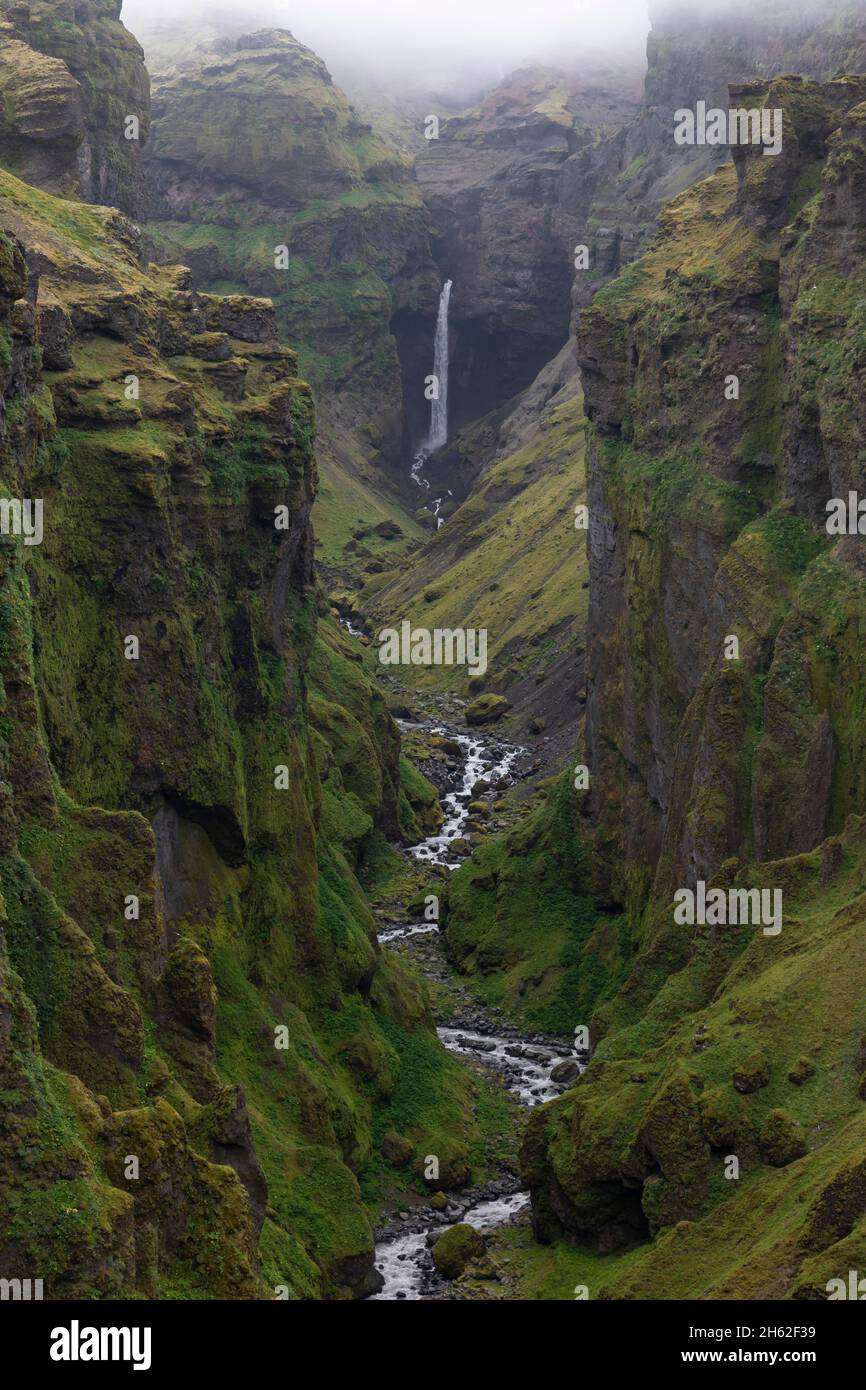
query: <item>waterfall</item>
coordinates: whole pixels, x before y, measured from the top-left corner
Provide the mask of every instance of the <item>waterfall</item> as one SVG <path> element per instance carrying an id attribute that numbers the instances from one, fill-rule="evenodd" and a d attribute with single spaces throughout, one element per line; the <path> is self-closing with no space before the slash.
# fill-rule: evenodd
<path id="1" fill-rule="evenodd" d="M 446 280 L 440 295 L 434 342 L 434 362 L 433 373 L 438 382 L 438 398 L 431 401 L 431 422 L 429 435 L 425 447 L 428 452 L 438 449 L 447 442 L 448 432 L 448 381 L 449 359 L 448 324 L 449 305 L 452 281 Z"/>

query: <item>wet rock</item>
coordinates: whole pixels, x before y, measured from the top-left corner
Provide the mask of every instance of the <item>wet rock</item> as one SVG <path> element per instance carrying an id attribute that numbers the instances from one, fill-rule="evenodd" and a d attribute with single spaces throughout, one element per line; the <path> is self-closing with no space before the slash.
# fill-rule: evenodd
<path id="1" fill-rule="evenodd" d="M 550 1074 L 551 1080 L 557 1083 L 569 1083 L 577 1078 L 580 1074 L 580 1066 L 576 1060 L 564 1060 L 553 1067 Z"/>
<path id="2" fill-rule="evenodd" d="M 436 745 L 445 753 L 456 759 L 461 759 L 463 755 L 463 750 L 460 744 L 456 740 L 445 737 L 434 741 Z"/>

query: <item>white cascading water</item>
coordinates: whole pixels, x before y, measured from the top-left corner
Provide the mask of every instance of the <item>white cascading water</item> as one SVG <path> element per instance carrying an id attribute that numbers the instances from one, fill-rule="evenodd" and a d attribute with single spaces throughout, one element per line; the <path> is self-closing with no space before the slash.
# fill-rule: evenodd
<path id="1" fill-rule="evenodd" d="M 441 1217 L 417 1207 L 405 1231 L 396 1221 L 378 1241 L 375 1266 L 385 1280 L 381 1290 L 370 1301 L 422 1300 L 434 1293 L 431 1242 L 449 1226 L 462 1221 L 483 1232 L 493 1231 L 514 1219 L 530 1205 L 529 1192 L 517 1189 L 451 1206 Z M 447 1050 L 497 1074 L 506 1088 L 528 1109 L 557 1097 L 572 1081 L 552 1079 L 558 1063 L 571 1058 L 582 1072 L 587 1054 L 563 1041 L 518 1032 L 515 1028 L 477 1030 L 459 1020 L 437 1026 L 437 1035 Z M 451 791 L 441 801 L 445 818 L 441 830 L 409 850 L 419 863 L 455 869 L 465 860 L 469 846 L 453 850 L 465 834 L 473 788 L 480 779 L 495 788 L 511 780 L 512 769 L 523 750 L 477 733 L 460 733 L 445 724 L 430 723 L 429 732 L 459 742 L 464 763 Z M 381 945 L 439 932 L 438 925 L 411 921 L 391 926 L 377 935 Z M 400 721 L 402 730 L 411 726 Z"/>
<path id="2" fill-rule="evenodd" d="M 430 490 L 430 481 L 423 476 L 425 465 L 431 453 L 445 445 L 448 437 L 449 309 L 452 280 L 447 280 L 441 291 L 434 338 L 434 362 L 433 373 L 437 386 L 437 398 L 432 399 L 430 428 L 427 438 L 415 453 L 411 468 L 411 478 L 416 485 Z M 445 497 L 433 499 L 431 509 L 436 517 L 437 529 L 445 523 L 439 512 Z"/>
<path id="3" fill-rule="evenodd" d="M 438 383 L 438 398 L 431 401 L 431 425 L 426 447 L 429 453 L 445 445 L 448 433 L 448 382 L 449 360 L 449 331 L 448 318 L 452 280 L 446 280 L 440 295 L 434 342 L 434 362 L 433 373 Z"/>

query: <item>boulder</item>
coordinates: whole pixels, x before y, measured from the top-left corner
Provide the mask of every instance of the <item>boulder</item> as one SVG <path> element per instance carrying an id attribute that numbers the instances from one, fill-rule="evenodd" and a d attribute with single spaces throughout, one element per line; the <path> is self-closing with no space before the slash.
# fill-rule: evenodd
<path id="1" fill-rule="evenodd" d="M 403 1168 L 410 1161 L 413 1150 L 413 1146 L 410 1140 L 390 1129 L 384 1134 L 381 1145 L 381 1151 L 384 1158 L 394 1167 Z"/>
<path id="2" fill-rule="evenodd" d="M 442 1276 L 450 1280 L 458 1279 L 470 1263 L 485 1254 L 486 1246 L 483 1235 L 471 1225 L 467 1223 L 461 1223 L 448 1229 L 433 1246 L 432 1256 L 435 1267 Z"/>
<path id="3" fill-rule="evenodd" d="M 496 722 L 505 716 L 511 708 L 510 702 L 503 696 L 491 693 L 480 695 L 465 708 L 465 720 L 471 726 L 485 725 Z"/>
<path id="4" fill-rule="evenodd" d="M 786 1166 L 806 1153 L 807 1147 L 804 1133 L 800 1124 L 784 1110 L 776 1109 L 769 1112 L 761 1128 L 759 1136 L 759 1144 L 761 1155 L 765 1162 L 775 1167 Z"/>
<path id="5" fill-rule="evenodd" d="M 741 1063 L 735 1068 L 732 1079 L 734 1088 L 742 1094 L 750 1094 L 766 1086 L 770 1079 L 769 1072 L 764 1061 L 758 1056 L 753 1056 Z"/>

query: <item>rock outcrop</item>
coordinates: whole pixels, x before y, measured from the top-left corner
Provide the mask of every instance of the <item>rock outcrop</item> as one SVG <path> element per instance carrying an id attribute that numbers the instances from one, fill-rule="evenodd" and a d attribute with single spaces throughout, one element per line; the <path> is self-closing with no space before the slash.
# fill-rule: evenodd
<path id="1" fill-rule="evenodd" d="M 728 146 L 678 145 L 673 140 L 676 110 L 695 109 L 700 100 L 709 108 L 727 109 L 729 84 L 791 72 L 827 81 L 840 72 L 866 72 L 866 18 L 859 6 L 816 0 L 762 4 L 759 9 L 745 0 L 703 10 L 683 0 L 653 0 L 650 6 L 651 29 L 647 41 L 647 68 L 642 109 L 616 132 L 589 149 L 575 153 L 563 171 L 563 201 L 575 223 L 575 239 L 589 250 L 589 271 L 574 276 L 574 301 L 576 312 L 588 305 L 597 289 L 644 252 L 655 232 L 657 215 L 668 200 L 727 161 Z"/>
<path id="2" fill-rule="evenodd" d="M 416 989 L 377 948 L 370 914 L 352 872 L 372 834 L 413 830 L 413 787 L 402 787 L 397 727 L 341 636 L 322 615 L 313 576 L 310 513 L 316 484 L 312 398 L 291 350 L 280 346 L 269 300 L 195 292 L 186 269 L 143 264 L 140 231 L 119 212 L 54 197 L 0 172 L 0 378 L 3 494 L 0 791 L 0 1019 L 5 1121 L 0 1129 L 0 1270 L 5 1278 L 43 1277 L 46 1297 L 173 1296 L 239 1297 L 358 1295 L 375 1286 L 372 1227 L 355 1178 L 371 1156 L 373 1118 L 398 1083 L 400 1039 L 436 1051 L 432 1022 Z M 31 546 L 21 528 L 35 498 L 43 520 Z"/>
<path id="3" fill-rule="evenodd" d="M 517 396 L 561 349 L 569 332 L 569 302 L 578 312 L 604 284 L 645 250 L 655 230 L 658 211 L 671 198 L 728 159 L 728 148 L 674 144 L 674 111 L 704 101 L 708 107 L 726 105 L 729 82 L 793 72 L 827 80 L 839 71 L 866 70 L 866 21 L 856 8 L 838 3 L 831 14 L 814 0 L 760 7 L 737 3 L 707 14 L 680 0 L 652 4 L 645 80 L 629 69 L 597 66 L 581 73 L 529 68 L 511 74 L 469 111 L 442 119 L 437 138 L 425 140 L 416 157 L 417 179 L 432 216 L 440 277 L 454 279 L 450 314 L 453 327 L 451 408 L 456 425 L 465 425 Z"/>
<path id="4" fill-rule="evenodd" d="M 638 73 L 611 67 L 582 75 L 534 69 L 519 70 L 489 92 L 475 109 L 441 121 L 437 137 L 429 139 L 415 160 L 419 185 L 432 216 L 440 277 L 453 279 L 450 411 L 457 426 L 478 418 L 516 396 L 560 350 L 567 339 L 578 210 L 567 205 L 562 191 L 570 162 L 590 156 L 600 139 L 618 129 L 637 110 L 640 91 Z"/>
<path id="5" fill-rule="evenodd" d="M 523 1154 L 540 1239 L 566 1234 L 605 1252 L 640 1243 L 642 1251 L 591 1296 L 640 1297 L 812 1297 L 866 1240 L 863 1189 L 839 1216 L 836 1193 L 849 1190 L 865 1123 L 858 1081 L 864 976 L 862 879 L 866 790 L 862 774 L 863 708 L 858 693 L 866 608 L 866 567 L 860 535 L 828 536 L 826 502 L 863 486 L 861 413 L 863 262 L 864 76 L 825 83 L 787 77 L 732 90 L 732 99 L 783 110 L 783 152 L 773 159 L 752 146 L 735 149 L 733 162 L 665 207 L 653 248 L 598 295 L 580 319 L 579 351 L 591 427 L 588 470 L 591 571 L 586 751 L 592 786 L 582 805 L 586 877 L 601 901 L 621 906 L 631 942 L 594 1009 L 595 1058 L 570 1093 L 533 1115 Z M 723 892 L 778 891 L 784 904 L 778 932 L 735 920 L 683 926 L 674 913 L 674 893 L 702 882 Z"/>
<path id="6" fill-rule="evenodd" d="M 408 334 L 415 319 L 432 322 L 438 285 L 430 256 L 427 216 L 411 175 L 411 160 L 360 119 L 319 58 L 283 30 L 271 29 L 220 40 L 216 52 L 205 52 L 154 79 L 152 136 L 147 153 L 151 234 L 161 254 L 185 259 L 199 288 L 234 286 L 272 297 L 285 341 L 299 345 L 302 369 L 321 395 L 324 409 L 388 467 L 399 464 L 403 411 L 401 371 L 394 332 Z M 423 375 L 415 384 L 423 401 Z"/>
<path id="7" fill-rule="evenodd" d="M 70 194 L 92 202 L 115 206 L 132 215 L 141 214 L 140 152 L 149 130 L 149 81 L 139 44 L 120 22 L 121 0 L 4 0 L 0 5 L 0 164 L 23 179 L 60 194 Z"/>
<path id="8" fill-rule="evenodd" d="M 735 162 L 667 207 L 654 248 L 597 298 L 580 319 L 579 352 L 593 434 L 589 472 L 591 577 L 588 652 L 587 752 L 597 780 L 591 804 L 604 840 L 616 820 L 611 847 L 615 893 L 625 902 L 631 864 L 664 865 L 668 883 L 709 877 L 731 856 L 767 858 L 812 848 L 860 808 L 856 720 L 843 689 L 825 690 L 821 668 L 856 658 L 843 633 L 858 621 L 859 541 L 828 540 L 826 503 L 862 482 L 856 343 L 860 332 L 857 183 L 864 151 L 860 118 L 864 80 L 852 78 L 821 86 L 797 78 L 732 92 L 732 100 L 765 103 L 784 111 L 785 147 L 776 159 L 749 145 L 735 149 Z M 827 589 L 850 595 L 847 623 L 841 629 L 820 596 Z M 822 361 L 830 338 L 851 346 L 840 363 Z M 738 635 L 739 661 L 725 659 L 725 640 Z M 852 771 L 840 782 L 833 758 Z"/>

